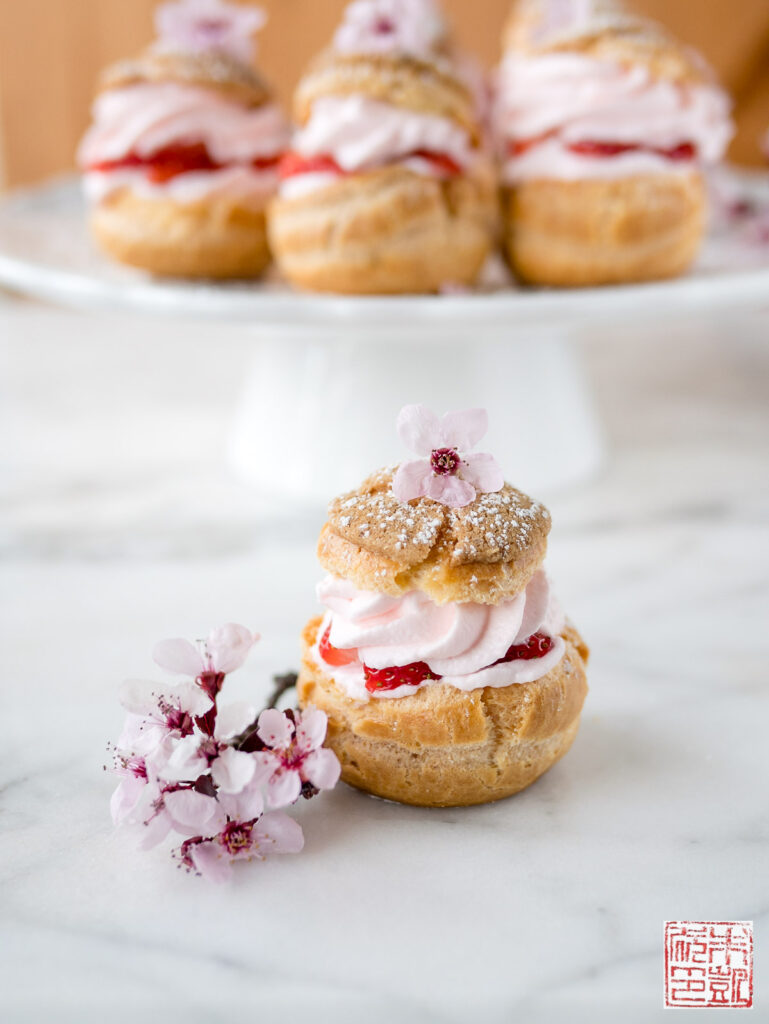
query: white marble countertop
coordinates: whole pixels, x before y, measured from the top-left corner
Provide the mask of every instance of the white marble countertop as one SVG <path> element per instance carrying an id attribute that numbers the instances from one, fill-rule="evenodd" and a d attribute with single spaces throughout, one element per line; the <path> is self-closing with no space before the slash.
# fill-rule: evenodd
<path id="1" fill-rule="evenodd" d="M 1 408 L 3 739 L 0 758 L 0 1018 L 5 1022 L 273 1020 L 504 1022 L 662 1020 L 662 936 L 664 919 L 748 919 L 756 924 L 756 1019 L 769 1020 L 769 934 L 767 765 L 769 315 L 644 333 L 608 332 L 582 346 L 609 437 L 610 459 L 600 478 L 566 494 L 544 495 L 555 517 L 549 563 L 565 605 L 592 646 L 591 689 L 577 742 L 568 757 L 524 794 L 476 809 L 427 811 L 379 802 L 344 787 L 297 810 L 306 834 L 305 852 L 239 870 L 232 886 L 216 888 L 176 870 L 162 848 L 141 856 L 111 830 L 107 805 L 113 781 L 99 769 L 122 721 L 114 694 L 122 677 L 151 674 L 150 646 L 163 636 L 196 635 L 225 620 L 246 621 L 266 637 L 232 685 L 235 694 L 264 688 L 268 674 L 296 666 L 298 629 L 313 610 L 314 540 L 323 512 L 263 518 L 260 499 L 228 478 L 220 457 L 235 391 L 254 340 L 241 328 L 187 327 L 67 313 L 0 299 Z"/>

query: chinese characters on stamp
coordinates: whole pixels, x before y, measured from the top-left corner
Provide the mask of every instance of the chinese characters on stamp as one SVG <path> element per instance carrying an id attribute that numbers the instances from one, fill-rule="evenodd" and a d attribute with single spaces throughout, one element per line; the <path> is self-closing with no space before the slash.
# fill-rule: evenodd
<path id="1" fill-rule="evenodd" d="M 753 998 L 753 945 L 752 922 L 740 921 L 667 921 L 665 927 L 665 1007 L 751 1007 Z"/>

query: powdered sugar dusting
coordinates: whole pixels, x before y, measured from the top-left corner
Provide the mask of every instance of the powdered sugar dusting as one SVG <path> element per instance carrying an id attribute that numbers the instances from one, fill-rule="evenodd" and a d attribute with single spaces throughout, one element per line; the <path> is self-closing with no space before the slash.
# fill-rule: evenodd
<path id="1" fill-rule="evenodd" d="M 541 504 L 507 484 L 500 491 L 480 495 L 469 505 L 452 510 L 426 497 L 406 503 L 399 502 L 391 493 L 393 469 L 388 468 L 375 473 L 364 482 L 358 491 L 340 496 L 330 504 L 329 523 L 335 533 L 358 546 L 405 566 L 414 566 L 424 561 L 438 545 L 454 564 L 512 562 L 529 548 L 543 545 L 550 528 L 550 514 Z"/>

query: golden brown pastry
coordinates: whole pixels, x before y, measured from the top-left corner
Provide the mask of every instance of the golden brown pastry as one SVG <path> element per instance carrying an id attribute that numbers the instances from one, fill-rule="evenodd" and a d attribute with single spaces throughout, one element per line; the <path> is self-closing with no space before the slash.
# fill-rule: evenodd
<path id="1" fill-rule="evenodd" d="M 211 0 L 181 1 L 157 9 L 159 39 L 137 60 L 124 61 L 107 70 L 93 110 L 93 123 L 78 151 L 86 192 L 92 204 L 92 230 L 99 244 L 116 260 L 161 275 L 194 278 L 247 278 L 259 275 L 269 262 L 264 208 L 277 187 L 279 162 L 288 142 L 287 122 L 254 68 L 251 35 L 262 21 L 260 12 Z"/>
<path id="2" fill-rule="evenodd" d="M 484 803 L 513 794 L 533 782 L 568 750 L 575 736 L 586 691 L 587 647 L 562 613 L 543 568 L 550 517 L 545 507 L 504 482 L 492 457 L 470 451 L 486 430 L 482 409 L 438 418 L 419 405 L 401 411 L 399 433 L 424 458 L 373 474 L 357 489 L 332 501 L 318 547 L 319 560 L 329 574 L 317 589 L 326 614 L 309 622 L 303 634 L 303 661 L 298 683 L 300 705 L 317 705 L 329 715 L 328 744 L 341 760 L 343 780 L 376 795 L 410 804 L 444 806 Z"/>
<path id="3" fill-rule="evenodd" d="M 280 192 L 269 211 L 270 242 L 282 272 L 292 283 L 309 290 L 345 293 L 398 293 L 438 291 L 444 285 L 472 285 L 493 245 L 497 213 L 497 188 L 493 163 L 484 151 L 476 99 L 459 64 L 450 56 L 444 25 L 431 0 L 416 0 L 410 5 L 384 0 L 358 0 L 349 7 L 331 48 L 316 60 L 296 89 L 294 112 L 297 126 L 291 150 L 282 163 Z"/>
<path id="4" fill-rule="evenodd" d="M 499 71 L 495 126 L 501 161 L 505 245 L 510 264 L 521 279 L 534 284 L 565 286 L 609 284 L 671 277 L 684 273 L 698 254 L 705 228 L 706 200 L 701 168 L 721 158 L 731 135 L 728 99 L 713 83 L 709 69 L 698 56 L 669 37 L 659 26 L 630 14 L 609 0 L 555 4 L 540 0 L 518 0 L 505 35 L 505 54 Z"/>

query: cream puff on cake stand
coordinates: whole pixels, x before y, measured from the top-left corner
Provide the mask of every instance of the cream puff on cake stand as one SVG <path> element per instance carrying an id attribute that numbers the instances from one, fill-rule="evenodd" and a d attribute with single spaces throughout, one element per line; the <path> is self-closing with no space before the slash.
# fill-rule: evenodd
<path id="1" fill-rule="evenodd" d="M 602 453 L 599 419 L 580 364 L 579 338 L 609 332 L 613 344 L 623 344 L 628 328 L 664 330 L 681 320 L 741 315 L 765 307 L 769 288 L 769 246 L 759 245 L 740 220 L 713 226 L 694 269 L 677 280 L 637 285 L 561 290 L 515 288 L 509 280 L 492 289 L 423 296 L 349 297 L 297 293 L 273 279 L 258 284 L 162 281 L 105 259 L 89 238 L 79 180 L 66 180 L 7 195 L 0 203 L 0 285 L 32 297 L 83 310 L 164 316 L 168 331 L 183 331 L 189 319 L 210 321 L 212 350 L 227 359 L 227 337 L 253 338 L 252 368 L 244 367 L 240 394 L 233 393 L 234 418 L 229 439 L 229 462 L 235 473 L 284 507 L 325 506 L 329 495 L 351 489 L 374 467 L 392 458 L 391 423 L 402 403 L 425 398 L 433 407 L 452 408 L 483 404 L 491 412 L 490 448 L 505 453 L 520 489 L 548 498 L 552 491 L 583 479 L 599 467 Z M 731 197 L 769 210 L 769 175 L 725 171 Z M 268 443 L 280 422 L 280 446 Z"/>

